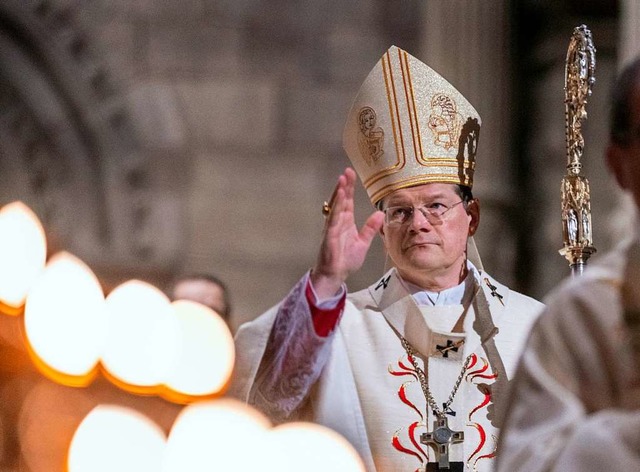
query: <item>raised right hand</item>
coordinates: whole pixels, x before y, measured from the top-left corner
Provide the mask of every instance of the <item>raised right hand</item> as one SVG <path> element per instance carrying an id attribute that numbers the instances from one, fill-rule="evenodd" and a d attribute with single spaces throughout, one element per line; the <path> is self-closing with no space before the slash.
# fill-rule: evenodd
<path id="1" fill-rule="evenodd" d="M 359 231 L 356 225 L 354 214 L 354 199 L 356 176 L 354 169 L 347 168 L 339 178 L 335 189 L 330 211 L 325 224 L 322 242 L 316 263 L 310 275 L 312 284 L 316 293 L 320 299 L 328 298 L 336 294 L 349 275 L 361 268 L 374 236 L 381 229 L 384 218 L 384 213 L 376 210 L 366 221 Z"/>

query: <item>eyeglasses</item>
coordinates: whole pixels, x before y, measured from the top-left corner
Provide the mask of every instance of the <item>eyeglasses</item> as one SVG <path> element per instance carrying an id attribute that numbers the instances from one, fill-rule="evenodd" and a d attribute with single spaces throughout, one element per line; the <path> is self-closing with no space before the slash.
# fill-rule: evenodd
<path id="1" fill-rule="evenodd" d="M 416 209 L 433 225 L 438 225 L 443 223 L 446 218 L 449 211 L 465 201 L 462 200 L 450 206 L 440 203 L 434 204 L 428 207 L 424 205 L 418 207 L 412 206 L 390 206 L 383 210 L 385 214 L 385 222 L 387 226 L 397 226 L 402 225 L 412 220 Z"/>

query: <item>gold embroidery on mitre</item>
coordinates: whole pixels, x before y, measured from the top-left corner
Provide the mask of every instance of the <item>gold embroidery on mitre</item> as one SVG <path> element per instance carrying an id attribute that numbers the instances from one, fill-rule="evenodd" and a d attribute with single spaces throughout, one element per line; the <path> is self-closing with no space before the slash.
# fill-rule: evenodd
<path id="1" fill-rule="evenodd" d="M 374 109 L 368 106 L 362 108 L 358 115 L 359 132 L 358 139 L 358 143 L 361 154 L 367 164 L 370 166 L 376 163 L 384 153 L 384 132 L 381 127 L 376 127 L 377 117 Z"/>
<path id="2" fill-rule="evenodd" d="M 441 93 L 433 96 L 431 100 L 431 113 L 429 117 L 428 125 L 434 135 L 434 144 L 443 147 L 447 150 L 458 145 L 458 141 L 463 121 L 462 116 L 458 113 L 455 101 L 450 97 Z"/>

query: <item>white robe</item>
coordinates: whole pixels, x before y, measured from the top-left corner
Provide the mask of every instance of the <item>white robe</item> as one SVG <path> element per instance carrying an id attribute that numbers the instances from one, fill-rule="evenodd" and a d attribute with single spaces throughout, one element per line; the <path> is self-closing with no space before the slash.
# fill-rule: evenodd
<path id="1" fill-rule="evenodd" d="M 229 393 L 256 406 L 277 422 L 298 419 L 317 422 L 337 431 L 347 438 L 360 454 L 368 471 L 416 471 L 437 460 L 432 449 L 420 443 L 420 433 L 433 430 L 433 414 L 396 332 L 405 337 L 421 354 L 420 364 L 426 357 L 429 387 L 440 409 L 449 397 L 465 358 L 471 356 L 468 368 L 450 409 L 456 412 L 455 416 L 447 415 L 452 431 L 464 431 L 464 445 L 450 445 L 449 461 L 464 462 L 469 470 L 492 471 L 500 414 L 492 403 L 504 391 L 533 322 L 543 305 L 524 295 L 511 291 L 483 272 L 475 272 L 476 282 L 481 287 L 462 322 L 467 337 L 460 352 L 449 351 L 446 358 L 436 348 L 447 344 L 447 340 L 465 338 L 465 334 L 450 332 L 463 311 L 462 305 L 444 307 L 418 307 L 393 268 L 369 288 L 348 296 L 345 309 L 334 333 L 320 338 L 315 333 L 305 295 L 305 278 L 297 284 L 283 302 L 252 322 L 241 326 L 236 336 L 237 360 L 235 379 Z M 483 317 L 476 316 L 479 311 L 487 314 Z"/>
<path id="2" fill-rule="evenodd" d="M 640 471 L 640 382 L 638 364 L 630 342 L 630 333 L 624 320 L 624 312 L 635 311 L 636 320 L 640 313 L 640 247 L 638 241 L 617 250 L 587 268 L 583 276 L 566 282 L 549 296 L 547 309 L 534 327 L 513 383 L 505 424 L 500 441 L 499 470 L 504 472 L 573 471 Z M 622 298 L 621 293 L 627 293 L 629 298 Z"/>

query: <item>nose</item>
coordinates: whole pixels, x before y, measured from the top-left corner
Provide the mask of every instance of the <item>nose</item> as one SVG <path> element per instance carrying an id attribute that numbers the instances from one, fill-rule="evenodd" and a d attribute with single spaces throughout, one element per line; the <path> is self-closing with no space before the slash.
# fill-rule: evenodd
<path id="1" fill-rule="evenodd" d="M 429 230 L 433 226 L 431 222 L 428 217 L 427 213 L 421 208 L 415 208 L 414 206 L 414 210 L 412 214 L 410 224 L 409 226 L 411 230 L 419 230 L 425 228 L 426 225 Z"/>

